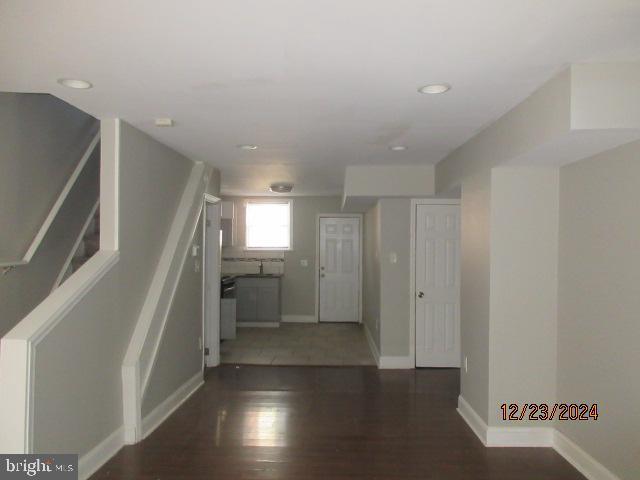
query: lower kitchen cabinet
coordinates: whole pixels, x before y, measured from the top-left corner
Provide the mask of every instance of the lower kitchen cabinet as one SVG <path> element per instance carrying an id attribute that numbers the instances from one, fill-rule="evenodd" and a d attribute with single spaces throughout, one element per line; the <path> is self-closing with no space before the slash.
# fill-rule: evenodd
<path id="1" fill-rule="evenodd" d="M 236 308 L 237 322 L 242 323 L 267 323 L 280 322 L 281 318 L 280 295 L 280 278 L 276 277 L 238 277 L 236 280 Z"/>

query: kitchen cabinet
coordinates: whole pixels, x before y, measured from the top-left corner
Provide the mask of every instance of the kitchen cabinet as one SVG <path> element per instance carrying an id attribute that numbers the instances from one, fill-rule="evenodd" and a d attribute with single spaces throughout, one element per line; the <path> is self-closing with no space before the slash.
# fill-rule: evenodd
<path id="1" fill-rule="evenodd" d="M 238 323 L 252 323 L 252 324 L 280 322 L 281 318 L 280 283 L 280 278 L 272 276 L 241 276 L 236 279 L 236 314 Z"/>

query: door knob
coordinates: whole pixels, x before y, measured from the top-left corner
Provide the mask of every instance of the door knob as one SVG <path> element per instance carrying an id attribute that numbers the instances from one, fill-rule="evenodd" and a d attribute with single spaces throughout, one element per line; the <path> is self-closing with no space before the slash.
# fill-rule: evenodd
<path id="1" fill-rule="evenodd" d="M 418 296 L 419 298 L 423 298 L 424 296 L 424 292 L 420 291 L 419 293 L 418 291 Z"/>

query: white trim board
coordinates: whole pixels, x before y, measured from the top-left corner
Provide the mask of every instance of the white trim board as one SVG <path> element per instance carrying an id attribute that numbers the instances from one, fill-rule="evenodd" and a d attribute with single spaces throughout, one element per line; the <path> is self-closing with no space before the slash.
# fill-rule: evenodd
<path id="1" fill-rule="evenodd" d="M 146 438 L 157 428 L 195 392 L 204 384 L 203 371 L 198 371 L 195 375 L 188 380 L 143 418 L 142 423 L 142 438 Z"/>
<path id="2" fill-rule="evenodd" d="M 313 315 L 282 315 L 281 320 L 282 323 L 318 323 L 317 318 Z"/>
<path id="3" fill-rule="evenodd" d="M 62 282 L 62 280 L 70 265 L 73 259 L 75 254 L 84 238 L 88 228 L 95 215 L 96 212 L 99 206 L 99 198 L 92 208 L 81 229 L 72 247 L 70 252 L 61 269 L 54 283 L 53 287 L 51 291 L 55 290 Z"/>
<path id="4" fill-rule="evenodd" d="M 553 431 L 553 448 L 575 468 L 589 480 L 622 480 L 614 474 L 571 440 L 556 429 Z"/>
<path id="5" fill-rule="evenodd" d="M 280 328 L 280 322 L 237 322 L 236 325 L 237 328 Z"/>
<path id="6" fill-rule="evenodd" d="M 84 152 L 80 160 L 74 169 L 44 220 L 22 258 L 14 261 L 4 261 L 0 265 L 0 267 L 23 265 L 28 264 L 39 247 L 43 239 L 73 187 L 100 140 L 101 134 L 99 127 L 98 132 L 94 134 L 88 146 Z"/>
<path id="7" fill-rule="evenodd" d="M 79 458 L 78 467 L 78 479 L 85 480 L 89 478 L 124 446 L 124 428 L 121 424 L 119 428 L 107 437 L 91 450 Z"/>
<path id="8" fill-rule="evenodd" d="M 548 427 L 489 427 L 465 400 L 462 396 L 459 396 L 457 411 L 484 445 L 488 447 L 551 447 L 589 480 L 622 480 L 604 466 L 576 444 L 556 429 Z"/>

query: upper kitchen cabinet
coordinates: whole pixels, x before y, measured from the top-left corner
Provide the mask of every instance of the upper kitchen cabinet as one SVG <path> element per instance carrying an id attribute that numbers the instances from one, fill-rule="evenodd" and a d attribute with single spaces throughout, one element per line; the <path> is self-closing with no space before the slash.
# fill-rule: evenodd
<path id="1" fill-rule="evenodd" d="M 231 201 L 221 201 L 221 229 L 222 233 L 221 244 L 224 247 L 234 246 L 234 231 L 233 227 L 234 217 L 234 203 Z"/>

